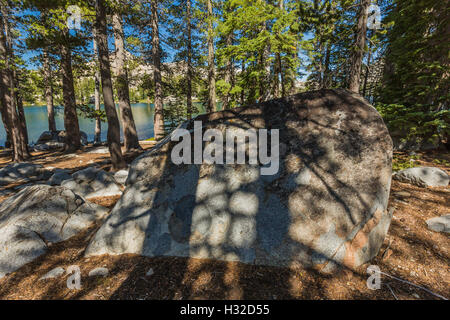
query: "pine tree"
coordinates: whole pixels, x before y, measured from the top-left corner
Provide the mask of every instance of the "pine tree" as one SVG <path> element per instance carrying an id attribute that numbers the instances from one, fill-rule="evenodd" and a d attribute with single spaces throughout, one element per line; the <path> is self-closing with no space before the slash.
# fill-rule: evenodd
<path id="1" fill-rule="evenodd" d="M 368 8 L 370 4 L 371 0 L 361 0 L 359 10 L 357 23 L 355 35 L 355 43 L 350 64 L 350 69 L 349 90 L 354 92 L 359 93 L 360 83 L 361 67 L 364 54 L 366 40 L 368 12 Z"/>
<path id="2" fill-rule="evenodd" d="M 155 93 L 154 106 L 154 132 L 155 140 L 161 140 L 164 136 L 164 125 L 163 102 L 163 95 L 162 88 L 160 50 L 159 30 L 158 7 L 158 0 L 151 0 L 151 16 L 152 38 L 152 53 L 153 63 L 154 73 L 153 71 Z"/>
<path id="3" fill-rule="evenodd" d="M 121 9 L 117 6 L 121 4 L 116 2 L 112 19 L 114 34 L 116 53 L 115 51 L 116 65 L 116 85 L 123 131 L 124 140 L 124 144 L 126 152 L 129 152 L 137 150 L 143 150 L 140 146 L 130 102 L 129 93 L 128 76 L 127 71 L 125 49 L 123 25 L 121 11 Z"/>
<path id="4" fill-rule="evenodd" d="M 120 140 L 120 127 L 113 97 L 113 91 L 109 58 L 108 45 L 108 40 L 106 20 L 106 13 L 105 0 L 96 0 L 96 35 L 98 50 L 98 57 L 99 61 L 104 104 L 108 123 L 108 130 L 107 135 L 108 145 L 111 157 L 112 166 L 112 170 L 116 171 L 126 167 L 126 164 L 122 156 Z"/>
<path id="5" fill-rule="evenodd" d="M 23 106 L 18 98 L 16 89 L 17 85 L 13 62 L 13 56 L 8 17 L 9 17 L 8 8 L 8 4 L 2 0 L 0 4 L 1 15 L 0 20 L 0 53 L 1 65 L 0 76 L 1 80 L 0 89 L 0 98 L 2 105 L 3 120 L 6 131 L 10 136 L 12 144 L 13 152 L 12 159 L 16 162 L 23 161 L 30 156 L 28 150 L 26 130 L 26 123 L 24 123 Z M 19 114 L 17 110 L 19 108 Z M 18 101 L 19 105 L 17 106 Z"/>

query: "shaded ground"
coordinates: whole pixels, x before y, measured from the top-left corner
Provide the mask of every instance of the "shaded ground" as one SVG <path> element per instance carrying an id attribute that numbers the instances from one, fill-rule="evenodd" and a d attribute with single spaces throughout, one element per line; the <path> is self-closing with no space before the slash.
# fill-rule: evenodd
<path id="1" fill-rule="evenodd" d="M 383 276 L 381 290 L 369 290 L 366 284 L 368 276 L 366 269 L 371 264 L 378 265 L 383 272 L 427 288 L 435 293 L 450 298 L 450 235 L 428 231 L 425 221 L 430 218 L 450 213 L 450 188 L 420 188 L 393 180 L 389 207 L 394 208 L 394 216 L 386 239 L 377 257 L 369 263 L 360 267 L 357 271 L 343 270 L 337 274 L 326 276 L 299 267 L 283 268 L 252 266 L 234 262 L 225 262 L 202 259 L 172 258 L 165 257 L 147 258 L 134 255 L 83 257 L 85 247 L 99 226 L 93 226 L 83 233 L 64 242 L 52 245 L 48 253 L 0 280 L 0 299 L 439 299 L 433 295 L 411 285 Z M 43 165 L 77 170 L 87 166 L 90 160 L 103 164 L 108 170 L 107 154 L 83 154 L 71 159 L 59 159 L 57 154 L 36 155 Z M 69 290 L 66 285 L 68 274 L 56 279 L 38 280 L 41 276 L 57 266 L 66 268 L 71 265 L 78 265 L 81 270 L 81 290 Z M 427 165 L 439 167 L 450 172 L 450 154 L 420 153 L 415 161 L 415 165 Z M 88 277 L 89 271 L 97 267 L 107 267 L 111 273 L 105 277 Z M 94 202 L 112 208 L 119 197 L 89 199 Z M 396 153 L 396 161 L 409 161 L 408 154 Z M 145 276 L 151 267 L 154 274 Z"/>
<path id="2" fill-rule="evenodd" d="M 43 165 L 45 167 L 51 167 L 71 170 L 71 173 L 95 165 L 104 170 L 109 171 L 111 167 L 109 153 L 88 153 L 99 148 L 90 146 L 91 147 L 85 147 L 84 150 L 75 152 L 77 153 L 66 154 L 60 151 L 54 151 L 32 152 L 32 158 L 27 161 Z M 0 168 L 5 166 L 11 163 L 9 150 L 2 150 L 0 153 Z M 5 186 L 0 186 L 0 193 L 7 191 L 16 191 L 14 188 L 28 182 L 18 181 Z M 133 153 L 131 154 L 125 154 L 124 157 L 128 164 L 141 153 Z M 151 148 L 156 143 L 148 141 L 144 142 L 141 142 L 141 147 L 145 150 Z M 10 195 L 0 195 L 0 202 L 7 198 Z"/>

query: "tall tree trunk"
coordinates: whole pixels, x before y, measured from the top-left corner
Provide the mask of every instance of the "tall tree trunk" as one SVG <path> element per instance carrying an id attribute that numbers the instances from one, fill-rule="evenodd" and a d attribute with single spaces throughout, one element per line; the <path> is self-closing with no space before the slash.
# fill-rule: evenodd
<path id="1" fill-rule="evenodd" d="M 228 58 L 225 71 L 225 82 L 231 86 L 229 88 L 225 94 L 223 105 L 223 109 L 230 109 L 231 105 L 231 101 L 230 92 L 232 90 L 233 86 L 233 62 L 232 57 L 228 57 Z M 233 41 L 233 34 L 230 32 L 226 37 L 226 43 L 227 47 L 231 46 Z"/>
<path id="2" fill-rule="evenodd" d="M 324 88 L 328 88 L 331 86 L 330 75 L 330 67 L 329 69 L 330 61 L 330 53 L 331 47 L 330 49 L 331 44 L 328 42 L 326 43 L 325 56 L 324 69 L 323 84 Z"/>
<path id="3" fill-rule="evenodd" d="M 22 148 L 22 152 L 25 158 L 29 158 L 31 156 L 28 149 L 28 135 L 26 122 L 25 115 L 22 98 L 19 91 L 19 83 L 14 61 L 15 61 L 13 49 L 13 41 L 11 35 L 9 20 L 9 13 L 8 9 L 6 5 L 2 5 L 1 12 L 4 18 L 4 29 L 6 41 L 7 49 L 7 56 L 9 68 L 11 72 L 10 79 L 10 87 L 13 91 L 13 95 L 14 103 L 18 113 L 19 129 L 20 133 L 19 138 L 21 141 L 20 147 Z"/>
<path id="4" fill-rule="evenodd" d="M 2 13 L 4 17 L 4 23 L 5 33 L 7 45 L 7 54 L 11 68 L 12 75 L 10 80 L 11 82 L 10 86 L 13 90 L 14 97 L 14 101 L 17 108 L 19 123 L 20 137 L 25 142 L 21 144 L 25 157 L 30 157 L 28 146 L 28 135 L 25 115 L 22 98 L 20 92 L 18 77 L 14 63 L 15 59 L 13 49 L 13 41 L 11 36 L 9 20 L 9 13 L 3 5 L 2 8 Z"/>
<path id="5" fill-rule="evenodd" d="M 1 6 L 2 15 L 0 17 L 0 56 L 4 63 L 3 67 L 0 73 L 1 100 L 6 117 L 6 126 L 10 128 L 11 139 L 13 152 L 12 159 L 15 162 L 19 162 L 24 161 L 27 155 L 24 151 L 27 147 L 22 145 L 26 142 L 25 141 L 21 133 L 18 114 L 17 113 L 15 102 L 13 74 L 10 68 L 7 40 L 5 34 L 5 16 L 3 12 L 5 8 L 2 1 Z"/>
<path id="6" fill-rule="evenodd" d="M 283 97 L 286 95 L 284 79 L 284 75 L 282 65 L 281 53 L 280 55 L 279 51 L 276 55 L 276 63 L 278 64 L 277 69 L 279 76 L 279 78 L 277 74 L 277 82 L 279 81 L 281 85 L 281 97 Z M 279 8 L 280 10 L 284 10 L 284 0 L 279 0 Z M 277 88 L 276 86 L 277 91 L 279 90 L 278 83 L 277 84 Z M 278 93 L 277 96 L 275 97 L 278 97 Z"/>
<path id="7" fill-rule="evenodd" d="M 6 135 L 5 140 L 5 148 L 7 148 L 11 147 L 12 143 L 11 142 L 11 125 L 8 119 L 8 111 L 6 107 L 5 97 L 4 93 L 4 89 L 2 85 L 2 82 L 0 80 L 0 104 L 1 112 L 0 110 L 2 122 L 3 123 Z M 0 77 L 2 76 L 0 70 Z"/>
<path id="8" fill-rule="evenodd" d="M 364 78 L 363 91 L 362 93 L 363 97 L 366 97 L 367 89 L 368 79 L 370 68 L 371 59 L 371 55 L 370 46 L 369 49 L 368 55 L 366 68 Z"/>
<path id="9" fill-rule="evenodd" d="M 49 61 L 48 50 L 44 48 L 43 55 L 43 63 L 45 94 L 47 108 L 48 122 L 48 131 L 56 131 L 56 125 L 54 111 L 53 96 L 52 75 Z"/>
<path id="10" fill-rule="evenodd" d="M 192 45 L 191 22 L 191 0 L 186 0 L 186 12 L 187 34 L 187 94 L 186 98 L 187 108 L 187 118 L 190 119 L 192 118 Z"/>
<path id="11" fill-rule="evenodd" d="M 351 63 L 350 67 L 349 90 L 356 93 L 359 93 L 360 81 L 361 69 L 366 37 L 367 28 L 368 10 L 371 0 L 361 0 L 360 9 L 358 16 L 357 28 L 356 30 L 355 49 L 352 55 Z"/>
<path id="12" fill-rule="evenodd" d="M 267 61 L 268 61 L 270 50 L 270 44 L 266 43 L 259 53 L 259 66 L 260 70 L 259 83 L 259 97 L 258 102 L 262 102 L 266 100 L 270 94 L 270 89 L 266 90 L 268 76 L 270 76 L 270 66 Z M 262 27 L 262 32 L 267 31 L 267 26 L 265 22 L 263 22 Z M 269 85 L 270 88 L 270 82 Z"/>
<path id="13" fill-rule="evenodd" d="M 101 111 L 100 110 L 100 73 L 98 59 L 98 53 L 96 37 L 97 31 L 94 25 L 93 32 L 94 35 L 93 40 L 93 46 L 95 58 L 95 65 L 94 80 L 95 84 L 94 97 L 94 107 L 97 112 Z M 101 143 L 101 119 L 98 115 L 95 120 L 95 124 L 94 143 L 97 144 Z"/>
<path id="14" fill-rule="evenodd" d="M 213 24 L 213 19 L 212 0 L 207 0 L 208 20 L 208 27 L 207 31 L 208 35 L 207 39 L 208 45 L 208 90 L 209 94 L 208 95 L 208 101 L 207 112 L 212 112 L 216 111 L 216 102 L 215 79 L 215 74 L 214 51 L 214 47 Z"/>
<path id="15" fill-rule="evenodd" d="M 17 107 L 19 122 L 22 139 L 25 140 L 21 147 L 24 147 L 23 153 L 28 157 L 32 156 L 29 154 L 28 145 L 28 137 L 27 126 L 24 109 L 22 97 L 19 92 L 15 90 L 15 100 Z M 15 85 L 18 91 L 19 86 L 19 83 L 17 79 L 16 74 L 14 71 L 13 73 Z"/>
<path id="16" fill-rule="evenodd" d="M 243 87 L 240 94 L 240 107 L 242 107 L 244 105 L 245 101 L 245 93 Z M 241 63 L 241 77 L 243 77 L 245 73 L 245 60 L 242 60 Z"/>
<path id="17" fill-rule="evenodd" d="M 151 5 L 151 13 L 152 35 L 152 51 L 154 70 L 154 83 L 155 87 L 154 110 L 154 136 L 157 141 L 161 140 L 164 136 L 164 126 L 163 103 L 162 87 L 161 78 L 160 48 L 159 33 L 158 10 L 158 0 L 152 0 Z"/>
<path id="18" fill-rule="evenodd" d="M 79 124 L 76 107 L 76 103 L 72 69 L 71 60 L 71 50 L 68 43 L 61 45 L 61 61 L 62 81 L 62 85 L 64 109 L 64 125 L 66 132 L 65 143 L 66 141 L 66 152 L 72 152 L 81 148 Z M 68 35 L 68 31 L 66 29 L 66 36 Z"/>
<path id="19" fill-rule="evenodd" d="M 98 56 L 100 68 L 101 80 L 105 110 L 108 123 L 107 141 L 111 157 L 112 167 L 112 171 L 116 171 L 126 167 L 126 164 L 122 156 L 120 140 L 120 126 L 117 114 L 113 97 L 113 91 L 109 58 L 106 16 L 105 0 L 96 0 L 96 33 L 98 49 Z"/>
<path id="20" fill-rule="evenodd" d="M 126 60 L 124 44 L 124 34 L 121 14 L 115 13 L 112 20 L 113 24 L 115 42 L 116 56 L 116 73 L 117 81 L 116 85 L 119 102 L 120 114 L 121 117 L 124 140 L 125 151 L 128 152 L 135 150 L 142 150 L 139 141 L 130 103 L 128 77 L 126 65 Z"/>

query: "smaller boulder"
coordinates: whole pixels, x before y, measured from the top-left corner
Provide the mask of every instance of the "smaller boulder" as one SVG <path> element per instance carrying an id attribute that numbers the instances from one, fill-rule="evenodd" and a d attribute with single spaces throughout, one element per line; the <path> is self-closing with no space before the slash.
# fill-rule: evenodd
<path id="1" fill-rule="evenodd" d="M 448 174 L 444 171 L 438 168 L 432 167 L 416 167 L 414 168 L 410 168 L 403 170 L 397 172 L 393 174 L 393 179 L 398 181 L 412 184 L 421 187 L 437 187 L 448 186 L 449 182 L 449 178 Z"/>
<path id="2" fill-rule="evenodd" d="M 108 269 L 103 267 L 99 267 L 94 269 L 89 272 L 89 277 L 96 276 L 107 276 L 109 274 L 109 270 Z"/>
<path id="3" fill-rule="evenodd" d="M 39 279 L 41 280 L 52 279 L 60 276 L 64 274 L 65 271 L 64 268 L 60 267 L 56 267 L 48 272 L 43 276 Z"/>
<path id="4" fill-rule="evenodd" d="M 62 143 L 63 147 L 66 140 L 66 135 L 67 135 L 65 130 L 58 130 L 56 131 L 45 131 L 42 133 L 38 139 L 34 148 L 46 148 L 44 147 L 52 148 L 59 147 Z M 87 143 L 87 135 L 84 131 L 80 131 L 80 141 L 82 145 L 86 145 Z"/>
<path id="5" fill-rule="evenodd" d="M 103 218 L 109 211 L 105 208 L 88 202 L 81 198 L 70 190 L 59 186 L 55 187 L 37 184 L 25 188 L 15 195 L 7 199 L 0 204 L 0 278 L 7 274 L 12 272 L 43 254 L 47 251 L 50 244 L 66 240 L 91 226 L 93 222 Z"/>
<path id="6" fill-rule="evenodd" d="M 117 183 L 119 183 L 123 185 L 125 185 L 125 183 L 128 177 L 129 170 L 127 169 L 123 169 L 118 171 L 114 174 L 114 177 Z"/>
<path id="7" fill-rule="evenodd" d="M 68 180 L 72 178 L 70 174 L 69 175 L 69 170 L 60 169 L 56 169 L 54 174 L 50 177 L 49 182 L 48 180 L 49 185 L 60 185 L 63 181 Z"/>
<path id="8" fill-rule="evenodd" d="M 450 214 L 449 214 L 433 218 L 426 220 L 427 225 L 430 230 L 437 232 L 441 232 L 450 233 Z"/>
<path id="9" fill-rule="evenodd" d="M 51 141 L 40 144 L 37 144 L 33 146 L 33 149 L 36 151 L 45 151 L 50 150 L 61 149 L 65 147 L 65 144 L 60 142 Z"/>
<path id="10" fill-rule="evenodd" d="M 86 152 L 86 153 L 91 154 L 109 154 L 109 150 L 108 147 L 102 146 L 98 147 L 97 147 L 91 150 Z"/>
<path id="11" fill-rule="evenodd" d="M 105 171 L 95 167 L 88 167 L 88 168 L 75 172 L 70 179 L 62 181 L 61 185 L 71 190 L 75 193 L 85 198 L 113 196 L 123 194 L 119 184 L 117 184 L 113 176 Z"/>
<path id="12" fill-rule="evenodd" d="M 10 164 L 1 169 L 0 170 L 0 185 L 6 185 L 13 182 L 20 181 L 26 182 L 30 181 L 47 180 L 50 176 L 52 174 L 51 171 L 45 169 L 42 165 L 38 164 L 31 163 L 25 162 L 17 163 Z"/>

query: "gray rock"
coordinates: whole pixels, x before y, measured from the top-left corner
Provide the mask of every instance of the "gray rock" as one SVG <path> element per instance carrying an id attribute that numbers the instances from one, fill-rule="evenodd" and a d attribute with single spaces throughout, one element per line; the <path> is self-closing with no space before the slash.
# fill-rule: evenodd
<path id="1" fill-rule="evenodd" d="M 449 178 L 448 174 L 444 171 L 438 168 L 432 167 L 415 167 L 399 171 L 393 174 L 393 179 L 403 182 L 409 183 L 421 187 L 431 187 L 448 186 L 449 182 Z"/>
<path id="2" fill-rule="evenodd" d="M 60 276 L 64 274 L 65 271 L 64 268 L 60 267 L 57 267 L 51 270 L 39 279 L 41 280 L 52 279 Z"/>
<path id="3" fill-rule="evenodd" d="M 408 192 L 404 191 L 398 191 L 400 192 L 396 192 L 393 194 L 395 197 L 404 198 L 410 197 L 412 195 Z"/>
<path id="4" fill-rule="evenodd" d="M 19 181 L 26 182 L 32 181 L 45 180 L 49 178 L 52 173 L 39 164 L 24 162 L 18 163 L 10 164 L 0 169 L 0 185 L 6 185 L 10 183 Z"/>
<path id="5" fill-rule="evenodd" d="M 125 183 L 128 177 L 129 170 L 122 169 L 122 170 L 117 171 L 114 175 L 114 177 L 117 183 L 121 183 L 119 184 L 125 185 Z"/>
<path id="6" fill-rule="evenodd" d="M 146 276 L 150 276 L 154 274 L 154 272 L 152 268 L 151 268 L 147 271 Z"/>
<path id="7" fill-rule="evenodd" d="M 178 143 L 170 141 L 171 134 L 153 148 L 132 161 L 125 192 L 86 249 L 86 255 L 134 253 L 146 256 L 174 256 L 215 259 L 261 265 L 290 266 L 297 264 L 317 268 L 323 272 L 331 272 L 339 263 L 353 269 L 373 258 L 381 247 L 392 217 L 392 211 L 388 212 L 387 207 L 391 179 L 392 141 L 382 119 L 375 109 L 359 96 L 344 90 L 320 90 L 257 104 L 246 108 L 201 115 L 194 119 L 203 123 L 203 132 L 212 127 L 224 132 L 229 129 L 239 133 L 244 128 L 262 129 L 266 128 L 279 129 L 280 140 L 285 146 L 280 154 L 279 171 L 272 176 L 260 175 L 260 165 L 181 164 L 176 166 L 171 160 L 172 148 Z M 181 125 L 193 134 L 193 119 Z"/>
<path id="8" fill-rule="evenodd" d="M 96 268 L 90 271 L 89 274 L 90 277 L 95 276 L 107 276 L 109 274 L 109 270 L 108 269 L 103 267 L 98 267 L 100 268 Z"/>
<path id="9" fill-rule="evenodd" d="M 121 195 L 122 191 L 120 187 L 116 182 L 113 176 L 105 171 L 95 167 L 88 167 L 88 168 L 78 171 L 72 174 L 72 178 L 63 181 L 60 185 L 72 190 L 77 194 L 85 198 L 98 197 L 104 197 L 108 196 Z"/>
<path id="10" fill-rule="evenodd" d="M 57 145 L 56 143 L 61 143 L 64 145 L 66 138 L 66 132 L 63 130 L 58 130 L 56 131 L 45 131 L 41 134 L 36 143 L 36 145 L 58 146 Z M 87 143 L 87 135 L 84 131 L 80 131 L 80 141 L 82 145 L 86 145 Z"/>
<path id="11" fill-rule="evenodd" d="M 64 180 L 68 180 L 72 178 L 70 174 L 69 173 L 70 171 L 68 170 L 56 169 L 55 172 L 50 178 L 48 182 L 51 185 L 60 185 Z"/>
<path id="12" fill-rule="evenodd" d="M 100 146 L 102 147 L 98 147 L 86 152 L 86 153 L 91 154 L 109 154 L 109 150 L 108 147 Z"/>
<path id="13" fill-rule="evenodd" d="M 450 214 L 449 214 L 433 218 L 426 220 L 427 225 L 430 230 L 437 232 L 441 232 L 450 233 Z"/>
<path id="14" fill-rule="evenodd" d="M 65 147 L 65 143 L 53 141 L 49 141 L 47 142 L 46 142 L 34 145 L 33 148 L 36 151 L 44 151 L 57 149 L 61 149 Z"/>
<path id="15" fill-rule="evenodd" d="M 103 217 L 108 213 L 106 208 L 87 202 L 68 189 L 61 187 L 53 187 L 46 185 L 34 185 L 25 188 L 15 195 L 7 199 L 0 204 L 0 278 L 6 274 L 12 272 L 46 252 L 48 243 L 56 243 L 68 239 L 88 227 L 95 221 Z"/>

